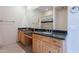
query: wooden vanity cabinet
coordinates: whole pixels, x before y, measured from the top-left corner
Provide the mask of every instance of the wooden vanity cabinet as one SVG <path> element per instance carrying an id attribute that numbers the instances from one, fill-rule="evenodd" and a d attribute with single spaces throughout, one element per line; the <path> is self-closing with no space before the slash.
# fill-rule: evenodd
<path id="1" fill-rule="evenodd" d="M 32 38 L 24 33 L 23 31 L 19 31 L 18 34 L 18 41 L 22 43 L 24 45 L 31 45 L 32 43 Z"/>
<path id="2" fill-rule="evenodd" d="M 60 53 L 62 48 L 62 41 L 55 38 L 52 38 L 40 35 L 36 34 L 33 34 L 33 35 L 32 39 L 33 37 L 32 42 L 32 51 L 35 53 Z"/>
<path id="3" fill-rule="evenodd" d="M 19 35 L 18 39 L 24 46 L 26 43 L 25 39 L 25 35 L 23 31 L 19 31 L 18 37 Z"/>
<path id="4" fill-rule="evenodd" d="M 18 31 L 18 41 L 20 42 L 21 35 L 21 31 L 19 29 Z"/>

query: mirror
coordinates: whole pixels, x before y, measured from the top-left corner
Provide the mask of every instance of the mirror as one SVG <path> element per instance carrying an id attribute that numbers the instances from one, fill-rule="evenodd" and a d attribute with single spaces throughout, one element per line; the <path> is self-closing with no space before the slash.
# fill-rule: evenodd
<path id="1" fill-rule="evenodd" d="M 40 7 L 39 8 L 39 9 L 41 13 L 40 20 L 42 30 L 43 29 L 53 29 L 53 6 L 42 6 Z"/>
<path id="2" fill-rule="evenodd" d="M 40 27 L 38 28 L 44 29 L 48 29 L 59 30 L 63 30 L 67 31 L 67 19 L 68 13 L 67 15 L 68 11 L 68 7 L 66 6 L 39 6 L 37 9 L 40 13 L 39 21 L 40 25 L 39 23 Z"/>

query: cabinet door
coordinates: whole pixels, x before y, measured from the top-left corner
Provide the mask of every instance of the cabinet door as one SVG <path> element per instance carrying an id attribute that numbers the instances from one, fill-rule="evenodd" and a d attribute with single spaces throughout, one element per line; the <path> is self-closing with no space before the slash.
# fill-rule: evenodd
<path id="1" fill-rule="evenodd" d="M 34 33 L 32 36 L 32 52 L 36 53 L 37 51 L 37 37 Z"/>
<path id="2" fill-rule="evenodd" d="M 33 52 L 37 52 L 37 40 L 32 40 L 32 50 Z"/>
<path id="3" fill-rule="evenodd" d="M 60 53 L 60 48 L 56 46 L 52 46 L 51 48 L 50 46 L 50 52 L 53 53 Z"/>
<path id="4" fill-rule="evenodd" d="M 37 40 L 37 52 L 40 53 L 40 40 Z"/>
<path id="5" fill-rule="evenodd" d="M 21 32 L 21 40 L 20 38 L 21 43 L 25 45 L 26 44 L 25 39 L 25 37 L 24 32 Z"/>
<path id="6" fill-rule="evenodd" d="M 50 51 L 50 44 L 46 42 L 44 42 L 44 52 L 46 53 L 50 53 L 51 49 Z"/>
<path id="7" fill-rule="evenodd" d="M 39 35 L 33 34 L 33 35 L 32 39 L 33 37 L 32 41 L 33 45 L 32 44 L 33 50 L 33 52 L 37 52 L 40 53 L 41 51 L 41 40 L 39 39 L 41 39 Z"/>
<path id="8" fill-rule="evenodd" d="M 51 46 L 50 44 L 51 50 L 51 52 L 56 53 L 60 53 L 61 51 L 62 45 L 62 41 L 55 38 L 52 38 L 51 41 Z"/>
<path id="9" fill-rule="evenodd" d="M 59 53 L 60 51 L 60 47 L 54 45 L 46 42 L 43 42 L 42 48 L 42 52 L 45 53 Z"/>
<path id="10" fill-rule="evenodd" d="M 52 37 L 52 39 L 48 37 L 37 35 L 33 35 L 33 52 L 44 53 L 59 53 L 61 48 L 61 41 L 57 40 L 59 39 L 53 39 Z"/>
<path id="11" fill-rule="evenodd" d="M 42 46 L 41 44 L 42 48 L 42 53 L 46 53 L 47 52 L 46 47 L 47 49 L 46 44 L 46 42 L 42 41 Z"/>
<path id="12" fill-rule="evenodd" d="M 19 29 L 18 34 L 18 41 L 22 40 L 21 39 L 21 31 Z"/>
<path id="13" fill-rule="evenodd" d="M 38 43 L 40 43 L 39 47 L 40 49 L 40 53 L 43 53 L 43 41 L 41 39 L 40 42 Z"/>

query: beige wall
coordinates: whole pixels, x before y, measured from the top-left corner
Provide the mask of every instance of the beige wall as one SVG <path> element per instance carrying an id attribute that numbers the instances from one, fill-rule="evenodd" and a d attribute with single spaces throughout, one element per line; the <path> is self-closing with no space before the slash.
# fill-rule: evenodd
<path id="1" fill-rule="evenodd" d="M 19 27 L 22 27 L 22 23 L 25 18 L 24 19 L 25 12 L 24 11 L 24 7 L 18 6 L 12 6 L 14 7 L 10 6 L 0 6 L 0 20 L 11 21 L 16 21 L 14 22 L 0 22 L 0 45 L 5 45 L 11 44 L 16 42 L 17 38 L 17 30 L 18 32 L 17 28 Z M 4 43 L 5 43 L 6 44 L 4 44 Z"/>
<path id="2" fill-rule="evenodd" d="M 39 22 L 40 12 L 36 10 L 35 11 L 36 6 L 27 6 L 29 7 L 25 7 L 25 16 L 26 18 L 23 22 L 23 27 L 27 27 L 36 28 L 40 28 Z"/>
<path id="3" fill-rule="evenodd" d="M 23 6 L 0 6 L 0 20 L 6 20 L 15 21 L 16 23 L 17 28 L 18 27 L 22 27 L 22 23 L 25 18 L 24 15 L 25 17 L 25 11 Z"/>
<path id="4" fill-rule="evenodd" d="M 67 8 L 58 8 L 54 11 L 56 11 L 55 14 L 55 29 L 58 30 L 67 30 Z"/>
<path id="5" fill-rule="evenodd" d="M 43 16 L 53 15 L 53 11 L 52 10 L 48 10 L 48 11 L 43 12 Z"/>

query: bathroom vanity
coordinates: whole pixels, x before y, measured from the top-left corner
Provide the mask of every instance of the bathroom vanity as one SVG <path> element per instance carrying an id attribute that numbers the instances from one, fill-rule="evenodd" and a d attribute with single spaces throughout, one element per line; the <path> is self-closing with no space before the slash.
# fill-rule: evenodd
<path id="1" fill-rule="evenodd" d="M 32 47 L 32 52 L 35 53 L 62 53 L 63 51 L 63 44 L 66 37 L 66 35 L 67 33 L 63 31 L 60 31 L 54 30 L 53 33 L 48 31 L 49 30 L 41 29 L 35 29 L 31 28 L 31 30 L 29 29 L 27 30 L 19 29 L 18 36 L 18 41 L 20 41 L 23 45 L 27 46 L 25 45 L 31 45 Z M 52 31 L 52 30 L 51 29 L 51 31 Z"/>

